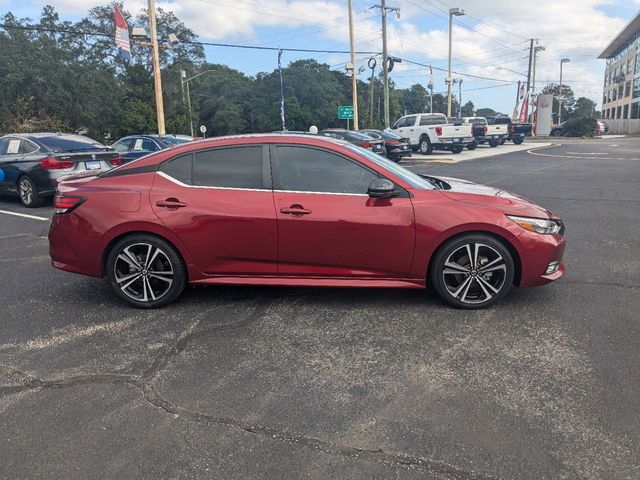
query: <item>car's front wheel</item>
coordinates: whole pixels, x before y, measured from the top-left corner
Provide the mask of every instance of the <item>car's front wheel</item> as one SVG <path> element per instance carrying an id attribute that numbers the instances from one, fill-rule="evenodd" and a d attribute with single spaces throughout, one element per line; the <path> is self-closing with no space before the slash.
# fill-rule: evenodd
<path id="1" fill-rule="evenodd" d="M 454 145 L 450 147 L 450 151 L 454 154 L 458 154 L 462 152 L 464 147 L 463 145 Z"/>
<path id="2" fill-rule="evenodd" d="M 108 255 L 106 265 L 106 271 L 111 287 L 118 296 L 132 305 L 139 308 L 154 308 L 163 306 L 172 302 L 183 292 L 187 279 L 186 269 L 183 262 L 177 251 L 167 242 L 155 236 L 144 234 L 133 234 L 122 239 L 115 244 Z"/>
<path id="3" fill-rule="evenodd" d="M 470 150 L 475 150 L 478 146 L 478 141 L 474 139 L 473 141 L 467 144 L 467 149 Z"/>
<path id="4" fill-rule="evenodd" d="M 520 138 L 515 138 L 514 137 L 513 142 L 515 145 L 519 145 L 523 143 L 524 142 L 524 138 Z"/>
<path id="5" fill-rule="evenodd" d="M 456 307 L 466 309 L 476 309 L 490 306 L 505 296 L 513 283 L 514 273 L 514 262 L 508 250 L 501 242 L 490 236 L 481 234 L 467 234 L 452 239 L 447 242 L 438 250 L 433 259 L 430 274 L 435 289 L 444 301 Z"/>
<path id="6" fill-rule="evenodd" d="M 433 149 L 432 145 L 428 137 L 429 136 L 423 135 L 424 136 L 420 137 L 419 144 L 419 152 L 424 155 L 429 155 L 432 153 Z"/>

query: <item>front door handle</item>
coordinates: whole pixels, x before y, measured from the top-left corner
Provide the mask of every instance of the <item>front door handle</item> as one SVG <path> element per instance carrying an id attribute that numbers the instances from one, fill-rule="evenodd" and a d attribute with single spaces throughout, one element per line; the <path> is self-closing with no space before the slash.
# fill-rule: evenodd
<path id="1" fill-rule="evenodd" d="M 304 208 L 300 205 L 299 204 L 295 204 L 288 208 L 281 208 L 280 211 L 282 214 L 286 214 L 296 216 L 300 216 L 310 214 L 312 213 L 312 211 Z"/>
<path id="2" fill-rule="evenodd" d="M 169 198 L 165 200 L 161 200 L 156 202 L 156 206 L 161 207 L 172 209 L 175 209 L 188 206 L 187 205 L 187 204 L 179 201 L 178 199 L 173 198 Z"/>

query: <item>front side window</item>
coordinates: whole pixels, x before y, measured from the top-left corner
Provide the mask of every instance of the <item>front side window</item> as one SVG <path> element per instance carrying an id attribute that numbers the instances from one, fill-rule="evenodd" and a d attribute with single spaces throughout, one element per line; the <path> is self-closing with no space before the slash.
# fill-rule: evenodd
<path id="1" fill-rule="evenodd" d="M 246 189 L 265 189 L 263 178 L 263 146 L 247 146 L 245 147 L 222 148 L 195 152 L 193 170 L 193 185 L 200 186 Z"/>
<path id="2" fill-rule="evenodd" d="M 38 147 L 31 142 L 25 139 L 26 140 L 22 140 L 20 148 L 20 153 L 23 154 L 30 154 L 38 150 Z"/>
<path id="3" fill-rule="evenodd" d="M 375 173 L 358 164 L 336 154 L 315 148 L 292 146 L 278 146 L 277 151 L 279 179 L 279 188 L 283 190 L 305 192 L 356 194 L 366 194 L 370 183 L 377 177 Z"/>

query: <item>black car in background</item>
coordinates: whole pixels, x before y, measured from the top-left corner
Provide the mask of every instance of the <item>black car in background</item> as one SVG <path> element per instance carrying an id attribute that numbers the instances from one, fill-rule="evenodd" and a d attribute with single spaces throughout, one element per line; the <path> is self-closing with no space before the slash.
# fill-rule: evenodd
<path id="1" fill-rule="evenodd" d="M 111 145 L 113 149 L 120 153 L 126 163 L 133 160 L 156 151 L 165 149 L 183 143 L 194 140 L 192 137 L 183 135 L 164 135 L 143 134 L 124 137 L 118 140 Z"/>
<path id="2" fill-rule="evenodd" d="M 376 153 L 384 156 L 386 154 L 386 150 L 384 141 L 375 139 L 368 135 L 359 132 L 342 129 L 327 129 L 318 131 L 318 135 L 341 139 L 346 141 L 368 149 Z"/>
<path id="3" fill-rule="evenodd" d="M 101 172 L 123 163 L 121 156 L 114 150 L 90 138 L 74 134 L 52 133 L 32 133 L 28 134 L 8 134 L 0 137 L 0 194 L 18 196 L 26 207 L 36 207 L 42 204 L 45 197 L 53 196 L 56 190 L 58 177 L 85 172 Z"/>
<path id="4" fill-rule="evenodd" d="M 399 162 L 404 157 L 411 157 L 412 153 L 411 145 L 409 139 L 400 136 L 392 132 L 383 131 L 374 129 L 361 129 L 357 131 L 375 139 L 383 141 L 386 149 L 386 156 L 393 161 Z"/>

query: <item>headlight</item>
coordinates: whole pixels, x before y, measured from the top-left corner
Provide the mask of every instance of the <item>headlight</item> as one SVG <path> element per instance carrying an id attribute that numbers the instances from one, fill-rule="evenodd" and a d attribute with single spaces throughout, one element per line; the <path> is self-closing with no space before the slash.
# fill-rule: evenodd
<path id="1" fill-rule="evenodd" d="M 536 218 L 507 215 L 507 217 L 525 229 L 534 232 L 541 234 L 550 234 L 559 233 L 562 228 L 562 224 L 556 221 L 547 219 Z"/>

